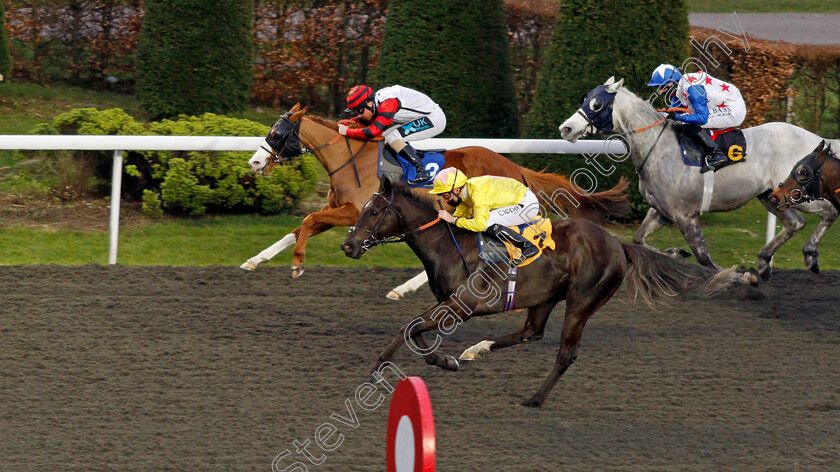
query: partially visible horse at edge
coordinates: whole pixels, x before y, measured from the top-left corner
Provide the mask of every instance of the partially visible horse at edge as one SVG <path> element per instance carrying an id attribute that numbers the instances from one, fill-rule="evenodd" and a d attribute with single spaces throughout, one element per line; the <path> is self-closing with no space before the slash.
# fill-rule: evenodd
<path id="1" fill-rule="evenodd" d="M 371 374 L 375 377 L 383 364 L 390 361 L 400 347 L 410 341 L 412 350 L 422 355 L 427 363 L 456 372 L 460 366 L 458 358 L 436 354 L 440 337 L 431 349 L 422 334 L 436 330 L 450 335 L 460 323 L 472 317 L 497 313 L 510 309 L 527 309 L 527 317 L 521 329 L 490 341 L 482 341 L 464 352 L 460 359 L 473 359 L 494 350 L 542 338 L 552 309 L 562 300 L 566 301 L 561 344 L 554 368 L 536 392 L 521 404 L 530 407 L 541 407 L 552 388 L 575 359 L 583 328 L 589 318 L 607 302 L 623 284 L 644 300 L 650 302 L 692 289 L 714 292 L 735 283 L 733 270 L 718 272 L 635 245 L 622 243 L 599 226 L 587 220 L 571 219 L 553 223 L 554 250 L 546 250 L 540 258 L 518 270 L 514 306 L 505 307 L 506 278 L 509 266 L 504 262 L 497 265 L 483 261 L 479 256 L 476 233 L 453 227 L 441 221 L 431 225 L 438 213 L 432 199 L 413 194 L 405 184 L 383 179 L 377 193 L 372 196 L 345 240 L 342 248 L 350 258 L 360 258 L 366 250 L 381 243 L 404 240 L 422 261 L 438 304 L 402 327 L 393 342 L 380 354 Z"/>
<path id="2" fill-rule="evenodd" d="M 585 135 L 600 131 L 622 135 L 629 143 L 630 155 L 639 176 L 639 191 L 651 207 L 634 237 L 634 243 L 655 249 L 645 243 L 645 238 L 670 222 L 674 222 L 690 246 L 700 265 L 720 270 L 708 253 L 699 218 L 702 212 L 722 212 L 735 210 L 756 197 L 785 227 L 758 253 L 758 271 L 762 279 L 768 279 L 772 271 L 770 261 L 778 248 L 804 227 L 806 222 L 797 210 L 818 214 L 821 220 L 803 250 L 806 265 L 812 272 L 819 272 L 817 247 L 828 229 L 838 216 L 838 212 L 828 202 L 816 201 L 803 204 L 794 209 L 778 210 L 768 196 L 785 177 L 804 149 L 812 149 L 822 138 L 806 130 L 787 123 L 773 122 L 742 130 L 747 143 L 746 161 L 726 167 L 715 173 L 700 174 L 697 169 L 683 164 L 673 122 L 663 119 L 650 103 L 640 98 L 622 86 L 623 79 L 617 82 L 611 77 L 606 83 L 590 91 L 578 111 L 560 125 L 561 138 L 573 142 Z M 713 179 L 714 190 L 707 207 L 703 209 L 705 179 Z M 598 122 L 612 124 L 611 129 L 600 129 L 586 117 L 585 106 Z M 666 251 L 674 255 L 685 251 L 680 248 Z M 757 284 L 758 278 L 750 275 L 749 282 Z"/>
<path id="3" fill-rule="evenodd" d="M 776 206 L 777 210 L 782 211 L 794 206 L 816 200 L 823 199 L 831 203 L 840 212 L 840 161 L 829 145 L 823 140 L 813 151 L 798 162 L 794 166 L 786 180 L 779 184 L 778 188 L 772 192 L 769 198 L 771 203 Z"/>
<path id="4" fill-rule="evenodd" d="M 356 220 L 363 206 L 379 186 L 378 168 L 379 150 L 376 142 L 346 138 L 337 133 L 337 123 L 315 117 L 305 117 L 306 108 L 301 109 L 298 104 L 280 118 L 270 130 L 265 140 L 267 147 L 263 146 L 250 158 L 249 163 L 255 173 L 268 176 L 273 167 L 311 151 L 329 174 L 330 184 L 327 204 L 320 210 L 305 217 L 302 225 L 242 265 L 243 269 L 252 270 L 294 244 L 292 276 L 298 278 L 304 271 L 303 263 L 307 239 L 333 227 L 351 226 Z M 514 178 L 527 186 L 537 195 L 546 209 L 558 209 L 573 217 L 600 219 L 608 215 L 623 215 L 629 213 L 629 204 L 625 193 L 628 183 L 623 179 L 613 188 L 604 192 L 580 195 L 565 176 L 535 171 L 519 166 L 501 155 L 482 147 L 464 147 L 443 152 L 446 167 L 456 167 L 468 176 L 493 175 Z M 389 298 L 400 299 L 407 288 L 415 290 L 427 280 L 424 272 L 389 294 Z"/>

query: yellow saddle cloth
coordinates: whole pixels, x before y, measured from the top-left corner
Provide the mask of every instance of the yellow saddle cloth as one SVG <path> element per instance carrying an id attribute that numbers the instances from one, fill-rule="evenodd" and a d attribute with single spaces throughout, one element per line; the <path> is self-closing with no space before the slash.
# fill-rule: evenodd
<path id="1" fill-rule="evenodd" d="M 522 235 L 537 246 L 539 250 L 537 254 L 517 264 L 517 267 L 522 267 L 527 265 L 539 258 L 546 249 L 555 249 L 556 245 L 552 238 L 552 224 L 550 220 L 546 218 L 540 218 L 532 221 L 532 222 L 516 226 L 510 226 L 509 228 Z M 507 249 L 509 255 L 512 261 L 518 261 L 521 257 L 521 251 L 509 243 L 503 241 Z"/>

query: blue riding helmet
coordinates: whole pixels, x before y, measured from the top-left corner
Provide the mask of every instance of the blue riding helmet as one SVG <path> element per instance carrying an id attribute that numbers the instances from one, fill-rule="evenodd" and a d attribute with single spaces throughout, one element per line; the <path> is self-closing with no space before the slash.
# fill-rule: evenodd
<path id="1" fill-rule="evenodd" d="M 682 75 L 675 66 L 668 64 L 661 64 L 654 70 L 650 82 L 646 85 L 653 87 L 658 87 L 670 81 L 677 82 L 681 79 Z"/>

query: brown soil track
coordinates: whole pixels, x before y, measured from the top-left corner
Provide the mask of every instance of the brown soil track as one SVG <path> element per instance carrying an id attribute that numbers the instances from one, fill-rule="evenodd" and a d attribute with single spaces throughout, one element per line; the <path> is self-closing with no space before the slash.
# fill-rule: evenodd
<path id="1" fill-rule="evenodd" d="M 352 397 L 379 353 L 403 324 L 434 303 L 427 287 L 401 303 L 384 300 L 384 289 L 414 274 L 414 270 L 311 267 L 301 279 L 289 280 L 285 266 L 248 273 L 229 267 L 111 267 L 1 266 L 0 366 L 0 470 L 270 471 L 273 458 L 312 437 L 319 425 L 331 421 L 345 437 L 339 449 L 325 453 L 312 442 L 307 450 L 327 460 L 309 471 L 383 471 L 387 401 L 375 411 L 361 411 Z M 710 299 L 684 297 L 653 310 L 612 300 L 586 327 L 578 359 L 539 410 L 517 406 L 541 383 L 556 357 L 563 308 L 556 309 L 544 340 L 496 352 L 452 374 L 432 367 L 406 349 L 394 361 L 407 374 L 425 378 L 435 410 L 439 471 L 791 471 L 840 469 L 840 272 L 781 271 L 758 292 L 737 289 Z M 441 350 L 455 355 L 478 340 L 512 331 L 522 322 L 523 314 L 511 313 L 467 321 L 445 340 Z M 347 417 L 346 398 L 350 398 L 360 425 L 354 429 L 329 418 L 334 413 Z M 294 460 L 285 457 L 278 470 L 291 466 Z"/>

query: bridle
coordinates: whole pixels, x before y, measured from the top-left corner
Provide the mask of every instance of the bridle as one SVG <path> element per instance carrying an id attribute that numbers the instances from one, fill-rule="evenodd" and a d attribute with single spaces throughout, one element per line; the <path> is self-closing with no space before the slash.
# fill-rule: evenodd
<path id="1" fill-rule="evenodd" d="M 280 164 L 291 160 L 304 154 L 311 153 L 323 149 L 336 143 L 341 139 L 341 135 L 328 142 L 311 149 L 304 146 L 300 146 L 299 135 L 302 120 L 298 120 L 282 137 L 282 141 L 278 140 L 274 146 L 269 140 L 267 136 L 265 142 L 268 146 L 259 146 L 269 154 L 270 158 L 267 163 Z M 292 123 L 287 112 L 274 124 L 268 136 L 273 137 L 280 125 L 284 123 Z M 297 149 L 287 149 L 290 140 L 293 136 L 296 138 L 294 145 Z M 275 150 L 279 147 L 280 151 Z"/>
<path id="2" fill-rule="evenodd" d="M 791 187 L 782 182 L 777 187 L 784 190 L 787 189 L 787 196 L 783 191 L 784 200 L 777 205 L 778 208 L 784 205 L 792 206 L 821 199 L 821 190 L 825 183 L 821 172 L 824 164 L 819 165 L 814 171 L 814 164 L 816 164 L 816 155 L 808 159 L 809 162 L 797 165 L 789 176 L 800 186 L 796 188 Z M 799 170 L 803 167 L 808 170 L 808 176 L 804 178 L 799 177 Z M 830 154 L 827 158 L 832 158 Z"/>
<path id="3" fill-rule="evenodd" d="M 581 107 L 575 113 L 581 115 L 586 121 L 588 126 L 592 131 L 588 132 L 593 135 L 595 131 L 599 131 L 611 133 L 613 128 L 612 123 L 612 114 L 615 96 L 617 92 L 612 93 L 606 92 L 610 97 L 609 101 L 601 108 L 591 116 L 584 110 L 584 106 L 592 100 L 604 94 L 607 86 L 603 85 L 598 87 L 584 97 Z M 615 136 L 622 138 L 641 133 L 654 128 L 659 125 L 666 122 L 667 118 L 663 117 L 650 125 L 624 132 L 612 134 Z M 652 152 L 667 127 L 668 126 L 664 126 L 651 146 L 641 163 L 636 169 L 636 173 L 640 174 Z M 676 111 L 680 111 L 687 112 L 689 109 L 681 108 L 668 108 L 665 112 Z M 597 90 L 598 92 L 590 98 L 590 95 Z M 605 127 L 605 123 L 609 123 L 609 128 Z"/>
<path id="4" fill-rule="evenodd" d="M 371 202 L 377 197 L 382 199 L 385 203 L 386 207 L 383 215 L 372 230 L 364 229 L 351 226 L 349 232 L 359 231 L 370 234 L 367 238 L 359 243 L 363 253 L 376 246 L 384 244 L 404 242 L 407 235 L 422 231 L 438 223 L 442 220 L 437 218 L 415 229 L 404 232 L 398 235 L 383 237 L 378 236 L 379 231 L 386 221 L 389 212 L 393 211 L 398 220 L 398 225 L 402 226 L 402 217 L 398 210 L 394 207 L 392 202 L 378 192 L 372 195 Z"/>

